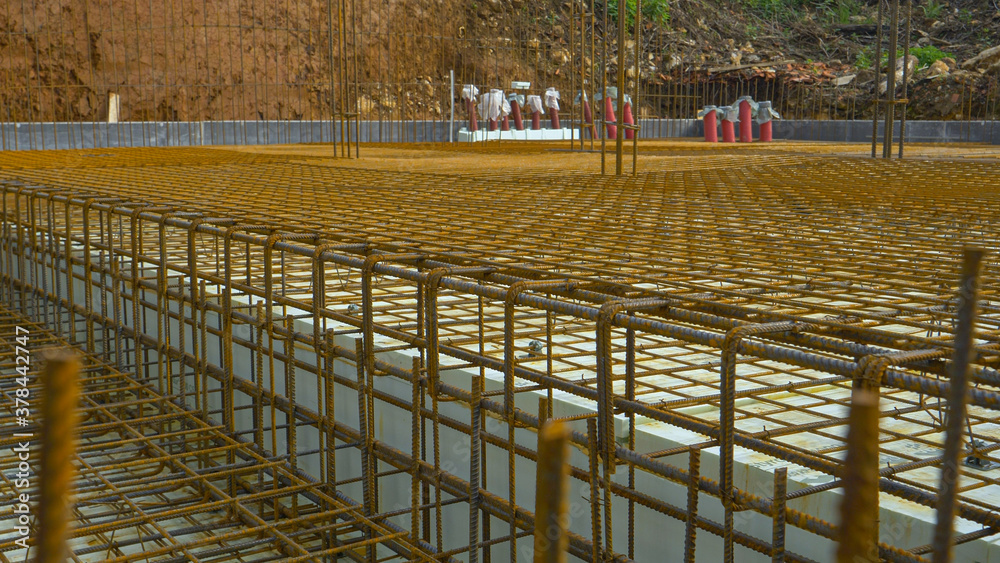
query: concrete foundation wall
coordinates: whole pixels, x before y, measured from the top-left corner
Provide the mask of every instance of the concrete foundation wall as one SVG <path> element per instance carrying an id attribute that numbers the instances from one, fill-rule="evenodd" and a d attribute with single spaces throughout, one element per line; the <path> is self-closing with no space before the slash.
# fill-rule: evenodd
<path id="1" fill-rule="evenodd" d="M 219 121 L 211 122 L 43 123 L 0 123 L 0 150 L 83 149 L 122 147 L 142 147 L 320 143 L 338 142 L 342 137 L 339 123 L 330 121 Z M 449 123 L 445 121 L 362 121 L 358 132 L 361 142 L 445 142 L 458 139 L 458 132 L 466 125 L 457 119 L 449 137 Z M 844 142 L 871 142 L 871 121 L 783 120 L 774 123 L 774 139 Z M 908 142 L 960 142 L 1000 144 L 1000 130 L 994 121 L 910 121 L 905 128 Z M 703 138 L 703 122 L 693 119 L 640 119 L 640 138 Z M 353 124 L 349 134 L 345 128 L 344 136 L 355 137 Z M 562 124 L 570 128 L 573 122 L 567 118 Z M 548 128 L 548 121 L 542 121 L 542 128 Z M 753 135 L 759 136 L 756 124 Z M 898 138 L 898 121 L 894 129 Z"/>
<path id="2" fill-rule="evenodd" d="M 844 142 L 870 143 L 872 135 L 872 122 L 867 120 L 783 120 L 773 122 L 773 137 L 777 140 Z M 907 142 L 938 143 L 953 143 L 958 142 L 1000 144 L 1000 129 L 995 121 L 908 121 L 906 125 L 905 138 Z M 702 120 L 641 120 L 642 137 L 658 138 L 665 137 L 687 137 L 704 138 L 704 126 Z M 878 124 L 878 143 L 882 142 L 884 131 L 883 123 Z M 895 140 L 899 138 L 900 124 L 897 120 L 893 127 Z M 755 123 L 753 129 L 755 139 L 759 138 L 759 126 Z"/>

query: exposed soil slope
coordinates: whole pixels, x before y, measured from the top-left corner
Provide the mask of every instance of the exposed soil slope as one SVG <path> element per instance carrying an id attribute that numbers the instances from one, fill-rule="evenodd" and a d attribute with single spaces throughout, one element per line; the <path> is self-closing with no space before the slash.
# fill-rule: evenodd
<path id="1" fill-rule="evenodd" d="M 353 84 L 357 76 L 357 105 L 365 117 L 441 119 L 450 101 L 448 72 L 455 69 L 457 80 L 496 85 L 514 77 L 562 89 L 567 99 L 579 60 L 569 48 L 578 24 L 571 25 L 570 12 L 590 7 L 590 0 L 539 0 L 355 0 L 358 24 L 342 42 L 335 38 L 340 27 L 339 0 L 140 0 L 108 3 L 91 0 L 39 0 L 29 3 L 7 2 L 0 10 L 0 121 L 106 120 L 109 92 L 121 95 L 121 120 L 232 119 L 321 119 L 334 113 L 333 99 L 355 101 Z M 664 17 L 644 23 L 640 80 L 654 88 L 669 88 L 676 80 L 744 84 L 756 79 L 809 85 L 809 99 L 795 101 L 837 116 L 867 104 L 877 90 L 871 73 L 875 27 L 873 0 L 661 0 Z M 962 68 L 962 63 L 1000 42 L 1000 11 L 992 0 L 916 0 L 912 47 L 939 49 L 945 57 L 944 69 L 916 68 L 910 113 L 913 118 L 949 118 L 990 113 L 1000 67 Z M 611 40 L 606 72 L 616 72 L 618 45 Z M 671 115 L 669 106 L 642 108 L 656 115 Z M 601 72 L 593 52 L 583 61 Z M 603 0 L 593 0 L 597 14 L 603 14 Z M 631 47 L 624 61 L 631 66 Z M 605 32 L 598 16 L 598 33 Z"/>

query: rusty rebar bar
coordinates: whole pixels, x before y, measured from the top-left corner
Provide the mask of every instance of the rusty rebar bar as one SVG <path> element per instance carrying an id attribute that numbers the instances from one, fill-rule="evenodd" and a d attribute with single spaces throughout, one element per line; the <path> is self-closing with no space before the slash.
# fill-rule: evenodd
<path id="1" fill-rule="evenodd" d="M 623 171 L 623 148 L 625 132 L 623 125 L 625 86 L 625 69 L 627 49 L 625 43 L 626 34 L 627 0 L 620 0 L 618 10 L 618 30 L 616 56 L 617 74 L 617 98 L 616 117 L 618 121 L 616 143 L 616 176 L 621 176 Z"/>
<path id="2" fill-rule="evenodd" d="M 898 158 L 902 160 L 904 153 L 906 126 L 910 92 L 908 83 L 910 79 L 909 67 L 910 49 L 910 44 L 912 31 L 913 9 L 913 0 L 907 0 L 907 8 L 906 25 L 904 35 L 904 61 L 902 81 L 903 85 L 903 93 L 902 108 L 900 118 L 900 129 L 898 153 Z"/>
<path id="3" fill-rule="evenodd" d="M 947 403 L 948 409 L 945 425 L 944 450 L 939 489 L 940 494 L 933 543 L 933 562 L 946 563 L 950 561 L 954 531 L 953 524 L 960 477 L 960 459 L 963 446 L 963 434 L 966 424 L 970 365 L 974 358 L 974 336 L 980 287 L 980 273 L 985 252 L 978 249 L 966 249 L 964 253 L 959 288 L 958 314 L 953 355 L 950 371 L 950 386 Z"/>
<path id="4" fill-rule="evenodd" d="M 72 484 L 76 468 L 73 463 L 78 415 L 79 383 L 80 362 L 71 351 L 51 352 L 45 359 L 45 368 L 41 375 L 43 392 L 41 414 L 42 421 L 38 508 L 38 549 L 36 559 L 39 563 L 60 563 L 66 560 L 68 531 L 70 526 Z"/>
<path id="5" fill-rule="evenodd" d="M 885 91 L 885 117 L 883 151 L 883 158 L 891 158 L 894 135 L 894 114 L 897 97 L 896 90 L 896 61 L 899 32 L 898 26 L 899 10 L 899 0 L 891 0 L 889 56 L 886 93 Z M 880 60 L 876 60 L 876 64 L 881 65 Z M 876 82 L 876 88 L 880 88 L 880 84 Z M 905 69 L 906 61 L 903 63 Z"/>
<path id="6" fill-rule="evenodd" d="M 567 534 L 568 520 L 569 472 L 569 429 L 564 423 L 553 421 L 542 426 L 538 434 L 538 463 L 536 473 L 536 488 L 534 542 L 534 563 L 565 563 L 567 559 L 568 538 Z"/>
<path id="7" fill-rule="evenodd" d="M 878 126 L 881 103 L 880 80 L 884 22 L 884 4 L 886 0 L 876 0 L 878 4 L 876 22 L 876 42 L 874 56 L 874 90 L 872 106 L 873 115 L 872 120 L 872 128 L 871 157 L 876 159 L 877 155 Z"/>
<path id="8" fill-rule="evenodd" d="M 865 389 L 856 389 L 852 397 L 847 446 L 847 456 L 844 462 L 844 495 L 840 507 L 840 533 L 836 559 L 841 563 L 874 562 L 880 561 L 877 547 L 879 494 L 878 479 L 879 396 L 877 391 Z"/>

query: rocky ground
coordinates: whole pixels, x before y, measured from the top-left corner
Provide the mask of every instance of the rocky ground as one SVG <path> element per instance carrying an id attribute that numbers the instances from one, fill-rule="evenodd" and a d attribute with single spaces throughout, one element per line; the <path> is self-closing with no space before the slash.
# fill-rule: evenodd
<path id="1" fill-rule="evenodd" d="M 885 51 L 881 67 L 882 79 L 875 84 L 875 56 L 877 4 L 874 0 L 675 0 L 670 3 L 669 21 L 645 25 L 642 61 L 650 60 L 643 81 L 668 88 L 678 79 L 710 85 L 728 85 L 738 91 L 750 84 L 768 83 L 773 91 L 796 90 L 776 105 L 805 117 L 865 118 L 876 94 L 886 91 L 885 77 L 890 67 Z M 1000 117 L 997 107 L 1000 88 L 1000 3 L 993 0 L 913 0 L 908 81 L 909 117 L 915 119 L 983 119 Z M 901 36 L 896 64 L 897 84 L 901 84 L 904 40 Z M 900 30 L 907 13 L 906 0 L 901 0 Z M 548 41 L 564 43 L 564 37 L 549 35 Z M 815 108 L 815 113 L 803 115 L 797 109 Z M 885 14 L 886 32 L 890 17 Z M 608 68 L 614 71 L 614 58 Z"/>
<path id="2" fill-rule="evenodd" d="M 601 67 L 600 44 L 581 59 L 594 73 L 617 74 L 618 44 L 602 22 L 605 3 L 614 15 L 619 0 L 355 0 L 360 23 L 347 43 L 357 45 L 358 67 L 353 68 L 353 52 L 329 41 L 329 29 L 339 27 L 335 10 L 341 0 L 226 0 L 99 3 L 94 0 L 36 0 L 33 11 L 0 6 L 0 120 L 102 120 L 107 118 L 109 92 L 121 94 L 121 119 L 319 119 L 332 115 L 331 98 L 344 98 L 341 76 L 358 79 L 358 107 L 365 118 L 442 119 L 449 105 L 449 70 L 455 70 L 458 83 L 503 84 L 514 78 L 561 89 L 568 104 L 581 58 L 570 47 L 579 29 L 570 14 L 595 10 L 597 35 L 609 34 L 607 63 Z M 875 0 L 645 0 L 638 78 L 633 71 L 635 44 L 629 39 L 624 45 L 629 84 L 638 79 L 648 93 L 676 91 L 679 84 L 746 89 L 749 84 L 774 92 L 778 108 L 795 112 L 813 107 L 811 117 L 862 117 L 879 88 L 874 76 Z M 1000 76 L 1000 0 L 914 0 L 909 116 L 916 119 L 996 118 Z M 674 109 L 651 96 L 641 111 L 648 115 L 677 115 Z M 330 52 L 348 66 L 330 65 Z M 332 97 L 330 82 L 338 84 Z"/>

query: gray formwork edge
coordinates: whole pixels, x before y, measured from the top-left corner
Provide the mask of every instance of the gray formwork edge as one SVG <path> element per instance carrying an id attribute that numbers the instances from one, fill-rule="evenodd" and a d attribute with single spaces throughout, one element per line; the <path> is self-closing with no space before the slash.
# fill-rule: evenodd
<path id="1" fill-rule="evenodd" d="M 332 121 L 206 121 L 202 122 L 143 122 L 103 123 L 86 122 L 10 123 L 0 124 L 0 150 L 75 149 L 95 149 L 117 147 L 140 147 L 320 143 L 340 141 L 342 136 L 340 123 Z M 774 138 L 786 140 L 848 142 L 870 142 L 872 133 L 871 120 L 782 120 L 774 123 Z M 1000 144 L 1000 130 L 994 121 L 909 121 L 906 126 L 906 141 L 911 142 L 953 143 L 958 142 Z M 445 142 L 449 140 L 449 123 L 442 121 L 362 121 L 358 130 L 351 128 L 350 137 L 358 136 L 361 142 Z M 704 129 L 702 121 L 694 119 L 641 119 L 640 138 L 702 138 Z M 451 137 L 457 139 L 457 132 L 465 123 L 456 122 Z M 575 122 L 564 118 L 562 126 L 573 126 Z M 878 136 L 881 141 L 882 128 L 880 124 Z M 898 139 L 899 123 L 894 128 Z M 542 127 L 548 127 L 548 122 L 543 120 Z M 759 134 L 755 124 L 754 137 Z"/>

